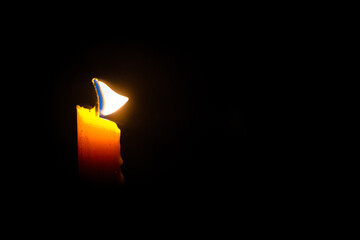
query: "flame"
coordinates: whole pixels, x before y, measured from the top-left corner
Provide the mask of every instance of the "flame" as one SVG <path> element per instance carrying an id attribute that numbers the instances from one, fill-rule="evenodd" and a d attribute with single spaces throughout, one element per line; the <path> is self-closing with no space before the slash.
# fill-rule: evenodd
<path id="1" fill-rule="evenodd" d="M 110 114 L 113 113 L 119 109 L 128 101 L 128 97 L 123 96 L 115 92 L 108 86 L 104 83 L 95 78 L 92 80 L 95 86 L 99 101 L 99 110 L 100 116 L 105 116 Z"/>

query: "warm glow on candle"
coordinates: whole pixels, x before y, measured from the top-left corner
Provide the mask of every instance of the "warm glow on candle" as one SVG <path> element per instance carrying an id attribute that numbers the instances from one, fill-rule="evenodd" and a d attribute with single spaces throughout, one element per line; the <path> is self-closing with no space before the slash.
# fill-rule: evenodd
<path id="1" fill-rule="evenodd" d="M 128 100 L 128 98 L 119 94 L 115 92 L 108 86 L 104 83 L 95 78 L 93 80 L 98 95 L 99 101 L 99 110 L 100 116 L 105 116 L 115 112 L 116 111 L 122 107 Z"/>
<path id="2" fill-rule="evenodd" d="M 81 178 L 88 181 L 115 183 L 124 181 L 121 170 L 122 159 L 120 155 L 120 137 L 121 131 L 114 122 L 99 117 L 96 113 L 95 108 L 89 109 L 77 106 L 77 121 L 78 143 L 78 158 L 79 170 Z"/>

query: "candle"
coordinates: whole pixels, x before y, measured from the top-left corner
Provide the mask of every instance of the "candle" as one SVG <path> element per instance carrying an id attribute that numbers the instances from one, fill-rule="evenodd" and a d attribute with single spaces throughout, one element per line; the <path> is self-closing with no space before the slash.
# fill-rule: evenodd
<path id="1" fill-rule="evenodd" d="M 123 161 L 120 154 L 120 136 L 121 132 L 115 123 L 103 117 L 116 111 L 124 105 L 129 99 L 115 92 L 104 83 L 94 78 L 93 81 L 98 97 L 98 105 L 90 109 L 77 105 L 77 125 L 78 147 L 78 159 L 79 175 L 81 180 L 86 183 L 101 185 L 120 185 L 125 182 L 121 169 Z"/>

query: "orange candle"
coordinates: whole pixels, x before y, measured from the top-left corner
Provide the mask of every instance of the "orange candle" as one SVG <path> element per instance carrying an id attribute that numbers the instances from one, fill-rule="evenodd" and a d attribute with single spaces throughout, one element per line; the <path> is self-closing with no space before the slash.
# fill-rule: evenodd
<path id="1" fill-rule="evenodd" d="M 80 179 L 85 182 L 93 184 L 118 185 L 124 183 L 124 178 L 121 171 L 121 166 L 123 162 L 120 153 L 120 130 L 115 123 L 103 117 L 116 111 L 128 101 L 128 98 L 116 93 L 105 84 L 97 79 L 92 79 L 98 96 L 99 103 L 97 107 L 89 109 L 77 106 L 77 125 L 78 147 L 78 163 Z"/>

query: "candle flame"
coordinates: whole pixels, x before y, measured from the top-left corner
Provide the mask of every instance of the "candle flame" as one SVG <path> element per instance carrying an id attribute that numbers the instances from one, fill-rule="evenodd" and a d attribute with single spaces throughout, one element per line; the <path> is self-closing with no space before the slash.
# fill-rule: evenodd
<path id="1" fill-rule="evenodd" d="M 98 97 L 99 103 L 99 112 L 101 117 L 113 113 L 119 109 L 128 101 L 128 97 L 123 96 L 115 92 L 108 86 L 104 83 L 95 78 L 92 80 L 95 86 Z"/>

